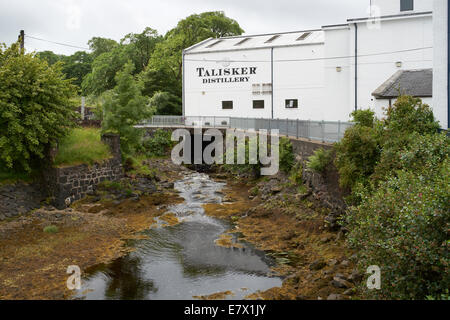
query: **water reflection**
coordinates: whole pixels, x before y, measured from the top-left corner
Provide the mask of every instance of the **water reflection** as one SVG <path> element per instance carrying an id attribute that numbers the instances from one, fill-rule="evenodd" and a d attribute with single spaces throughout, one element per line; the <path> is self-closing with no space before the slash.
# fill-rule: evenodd
<path id="1" fill-rule="evenodd" d="M 89 276 L 83 280 L 83 287 L 78 294 L 77 298 L 94 299 L 190 299 L 194 296 L 211 294 L 230 290 L 234 292 L 233 299 L 241 299 L 253 292 L 281 285 L 281 279 L 269 276 L 269 261 L 262 253 L 245 244 L 242 249 L 218 247 L 214 242 L 219 236 L 231 227 L 226 223 L 206 216 L 202 207 L 203 203 L 221 202 L 224 184 L 211 181 L 207 175 L 194 173 L 174 185 L 186 202 L 171 207 L 169 211 L 175 213 L 183 223 L 170 227 L 160 227 L 146 231 L 147 239 L 134 241 L 132 245 L 137 249 L 125 257 L 105 266 L 101 266 L 91 271 Z"/>

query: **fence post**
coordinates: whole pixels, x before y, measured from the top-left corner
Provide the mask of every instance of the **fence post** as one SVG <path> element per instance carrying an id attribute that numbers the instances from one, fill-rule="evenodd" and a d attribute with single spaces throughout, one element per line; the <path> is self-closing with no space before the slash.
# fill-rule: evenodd
<path id="1" fill-rule="evenodd" d="M 341 141 L 340 140 L 341 130 L 341 122 L 342 121 L 338 120 L 338 129 L 337 142 Z"/>
<path id="2" fill-rule="evenodd" d="M 323 119 L 322 122 L 321 130 L 322 136 L 322 142 L 325 142 L 325 123 Z"/>
<path id="3" fill-rule="evenodd" d="M 311 141 L 311 121 L 309 118 L 308 123 L 308 128 L 307 132 L 308 140 Z"/>
<path id="4" fill-rule="evenodd" d="M 300 120 L 296 119 L 296 137 L 298 140 L 299 136 L 299 121 Z"/>

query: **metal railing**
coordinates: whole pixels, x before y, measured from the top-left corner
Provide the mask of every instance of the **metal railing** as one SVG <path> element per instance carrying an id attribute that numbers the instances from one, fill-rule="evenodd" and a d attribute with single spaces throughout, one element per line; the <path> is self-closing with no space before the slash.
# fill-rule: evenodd
<path id="1" fill-rule="evenodd" d="M 318 121 L 290 119 L 275 119 L 253 118 L 226 117 L 212 116 L 189 116 L 185 117 L 179 116 L 153 116 L 152 118 L 140 124 L 139 127 L 192 127 L 215 128 L 232 128 L 246 130 L 252 129 L 257 130 L 269 130 L 278 129 L 280 135 L 332 143 L 340 141 L 344 135 L 346 129 L 354 125 L 350 122 L 332 121 Z"/>

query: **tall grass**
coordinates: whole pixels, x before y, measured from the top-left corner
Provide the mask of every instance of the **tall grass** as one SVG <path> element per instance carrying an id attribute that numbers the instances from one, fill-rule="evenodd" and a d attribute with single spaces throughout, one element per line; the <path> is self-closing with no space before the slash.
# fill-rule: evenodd
<path id="1" fill-rule="evenodd" d="M 112 157 L 109 147 L 101 141 L 100 129 L 92 128 L 76 128 L 71 131 L 70 134 L 60 141 L 58 152 L 55 158 L 54 163 L 55 166 L 65 166 L 83 164 L 91 165 L 102 161 Z"/>

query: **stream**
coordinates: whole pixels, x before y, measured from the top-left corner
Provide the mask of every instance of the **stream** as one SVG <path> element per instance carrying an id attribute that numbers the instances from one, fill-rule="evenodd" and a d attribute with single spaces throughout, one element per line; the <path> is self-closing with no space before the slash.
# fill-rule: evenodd
<path id="1" fill-rule="evenodd" d="M 222 234 L 231 229 L 232 225 L 225 221 L 206 216 L 202 205 L 208 203 L 221 203 L 223 198 L 222 190 L 226 183 L 214 182 L 208 175 L 200 173 L 189 173 L 183 179 L 176 182 L 174 187 L 186 201 L 168 208 L 168 212 L 174 213 L 180 221 L 178 225 L 168 226 L 160 219 L 157 224 L 143 233 L 147 238 L 129 241 L 128 245 L 136 249 L 133 252 L 106 265 L 100 265 L 90 270 L 82 280 L 82 287 L 73 298 L 92 300 L 103 300 L 107 299 L 120 300 L 145 299 L 190 300 L 197 296 L 203 296 L 226 291 L 232 292 L 226 299 L 242 299 L 255 292 L 281 286 L 282 280 L 278 277 L 271 276 L 270 266 L 274 264 L 263 252 L 255 249 L 249 243 L 239 242 L 243 248 L 227 248 L 216 245 L 215 241 Z"/>

